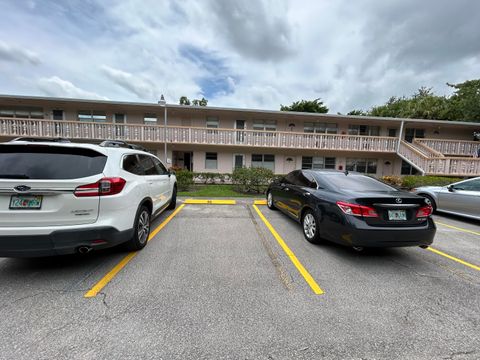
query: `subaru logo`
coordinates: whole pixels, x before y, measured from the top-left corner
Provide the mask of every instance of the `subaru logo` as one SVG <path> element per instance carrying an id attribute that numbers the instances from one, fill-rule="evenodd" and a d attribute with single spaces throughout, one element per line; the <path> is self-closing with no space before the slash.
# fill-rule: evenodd
<path id="1" fill-rule="evenodd" d="M 30 189 L 31 191 L 31 187 L 24 185 L 18 185 L 20 186 L 15 186 L 13 190 L 18 193 L 24 193 L 29 191 Z"/>
<path id="2" fill-rule="evenodd" d="M 395 200 L 397 204 L 401 204 L 402 203 L 402 199 L 400 198 L 396 198 Z"/>

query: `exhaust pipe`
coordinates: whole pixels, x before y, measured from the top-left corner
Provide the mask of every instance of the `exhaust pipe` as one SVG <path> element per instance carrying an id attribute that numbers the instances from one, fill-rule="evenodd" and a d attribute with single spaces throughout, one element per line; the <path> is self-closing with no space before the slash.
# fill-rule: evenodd
<path id="1" fill-rule="evenodd" d="M 78 248 L 78 253 L 82 254 L 83 255 L 88 254 L 91 250 L 92 252 L 92 248 L 88 246 L 82 246 Z"/>

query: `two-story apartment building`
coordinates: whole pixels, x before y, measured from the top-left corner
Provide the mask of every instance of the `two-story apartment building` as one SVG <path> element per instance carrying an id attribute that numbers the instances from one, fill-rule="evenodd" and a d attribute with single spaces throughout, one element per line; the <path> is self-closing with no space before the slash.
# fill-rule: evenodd
<path id="1" fill-rule="evenodd" d="M 164 126 L 165 107 L 160 104 L 1 95 L 0 100 L 0 141 L 7 141 L 18 136 L 39 137 L 64 137 L 76 141 L 99 142 L 106 139 L 116 139 L 140 144 L 164 159 L 164 144 L 167 143 L 167 158 L 172 160 L 169 165 L 199 172 L 210 172 L 231 173 L 236 166 L 261 166 L 271 169 L 278 174 L 283 174 L 299 168 L 353 170 L 378 176 L 408 174 L 431 174 L 461 176 L 480 176 L 480 159 L 474 156 L 479 151 L 480 142 L 473 140 L 473 132 L 480 132 L 480 123 L 352 116 L 226 108 L 186 106 L 167 104 L 167 127 Z"/>

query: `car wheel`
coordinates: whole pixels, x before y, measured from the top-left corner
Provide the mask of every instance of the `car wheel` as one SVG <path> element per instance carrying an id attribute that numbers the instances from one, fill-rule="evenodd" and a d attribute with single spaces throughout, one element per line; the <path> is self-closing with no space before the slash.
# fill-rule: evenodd
<path id="1" fill-rule="evenodd" d="M 177 188 L 178 187 L 174 186 L 171 199 L 169 204 L 167 208 L 168 210 L 172 210 L 176 208 L 177 189 Z"/>
<path id="2" fill-rule="evenodd" d="M 273 196 L 271 192 L 268 192 L 267 195 L 267 207 L 272 210 L 276 210 L 276 208 L 274 204 Z"/>
<path id="3" fill-rule="evenodd" d="M 433 210 L 434 213 L 436 210 L 436 205 L 435 200 L 429 195 L 423 194 L 420 196 L 422 196 L 426 199 L 426 203 L 432 206 Z"/>
<path id="4" fill-rule="evenodd" d="M 136 217 L 134 225 L 134 232 L 132 237 L 130 241 L 126 244 L 128 249 L 134 251 L 140 250 L 144 248 L 148 241 L 149 235 L 150 235 L 151 215 L 149 210 L 146 206 L 142 205 L 138 211 Z"/>
<path id="5" fill-rule="evenodd" d="M 319 234 L 319 224 L 315 215 L 312 210 L 306 210 L 302 218 L 302 226 L 304 235 L 307 241 L 316 244 L 322 241 L 321 240 Z"/>

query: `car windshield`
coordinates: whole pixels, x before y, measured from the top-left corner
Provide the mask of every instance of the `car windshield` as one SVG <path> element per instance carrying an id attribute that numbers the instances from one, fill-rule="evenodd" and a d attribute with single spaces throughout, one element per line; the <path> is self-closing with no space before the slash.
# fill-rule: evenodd
<path id="1" fill-rule="evenodd" d="M 327 174 L 315 175 L 320 179 L 318 180 L 323 180 L 329 184 L 331 188 L 336 189 L 341 189 L 346 190 L 367 192 L 368 191 L 396 191 L 396 189 L 368 176 L 360 175 L 348 174 L 350 175 L 341 174 L 335 173 L 337 174 Z"/>

